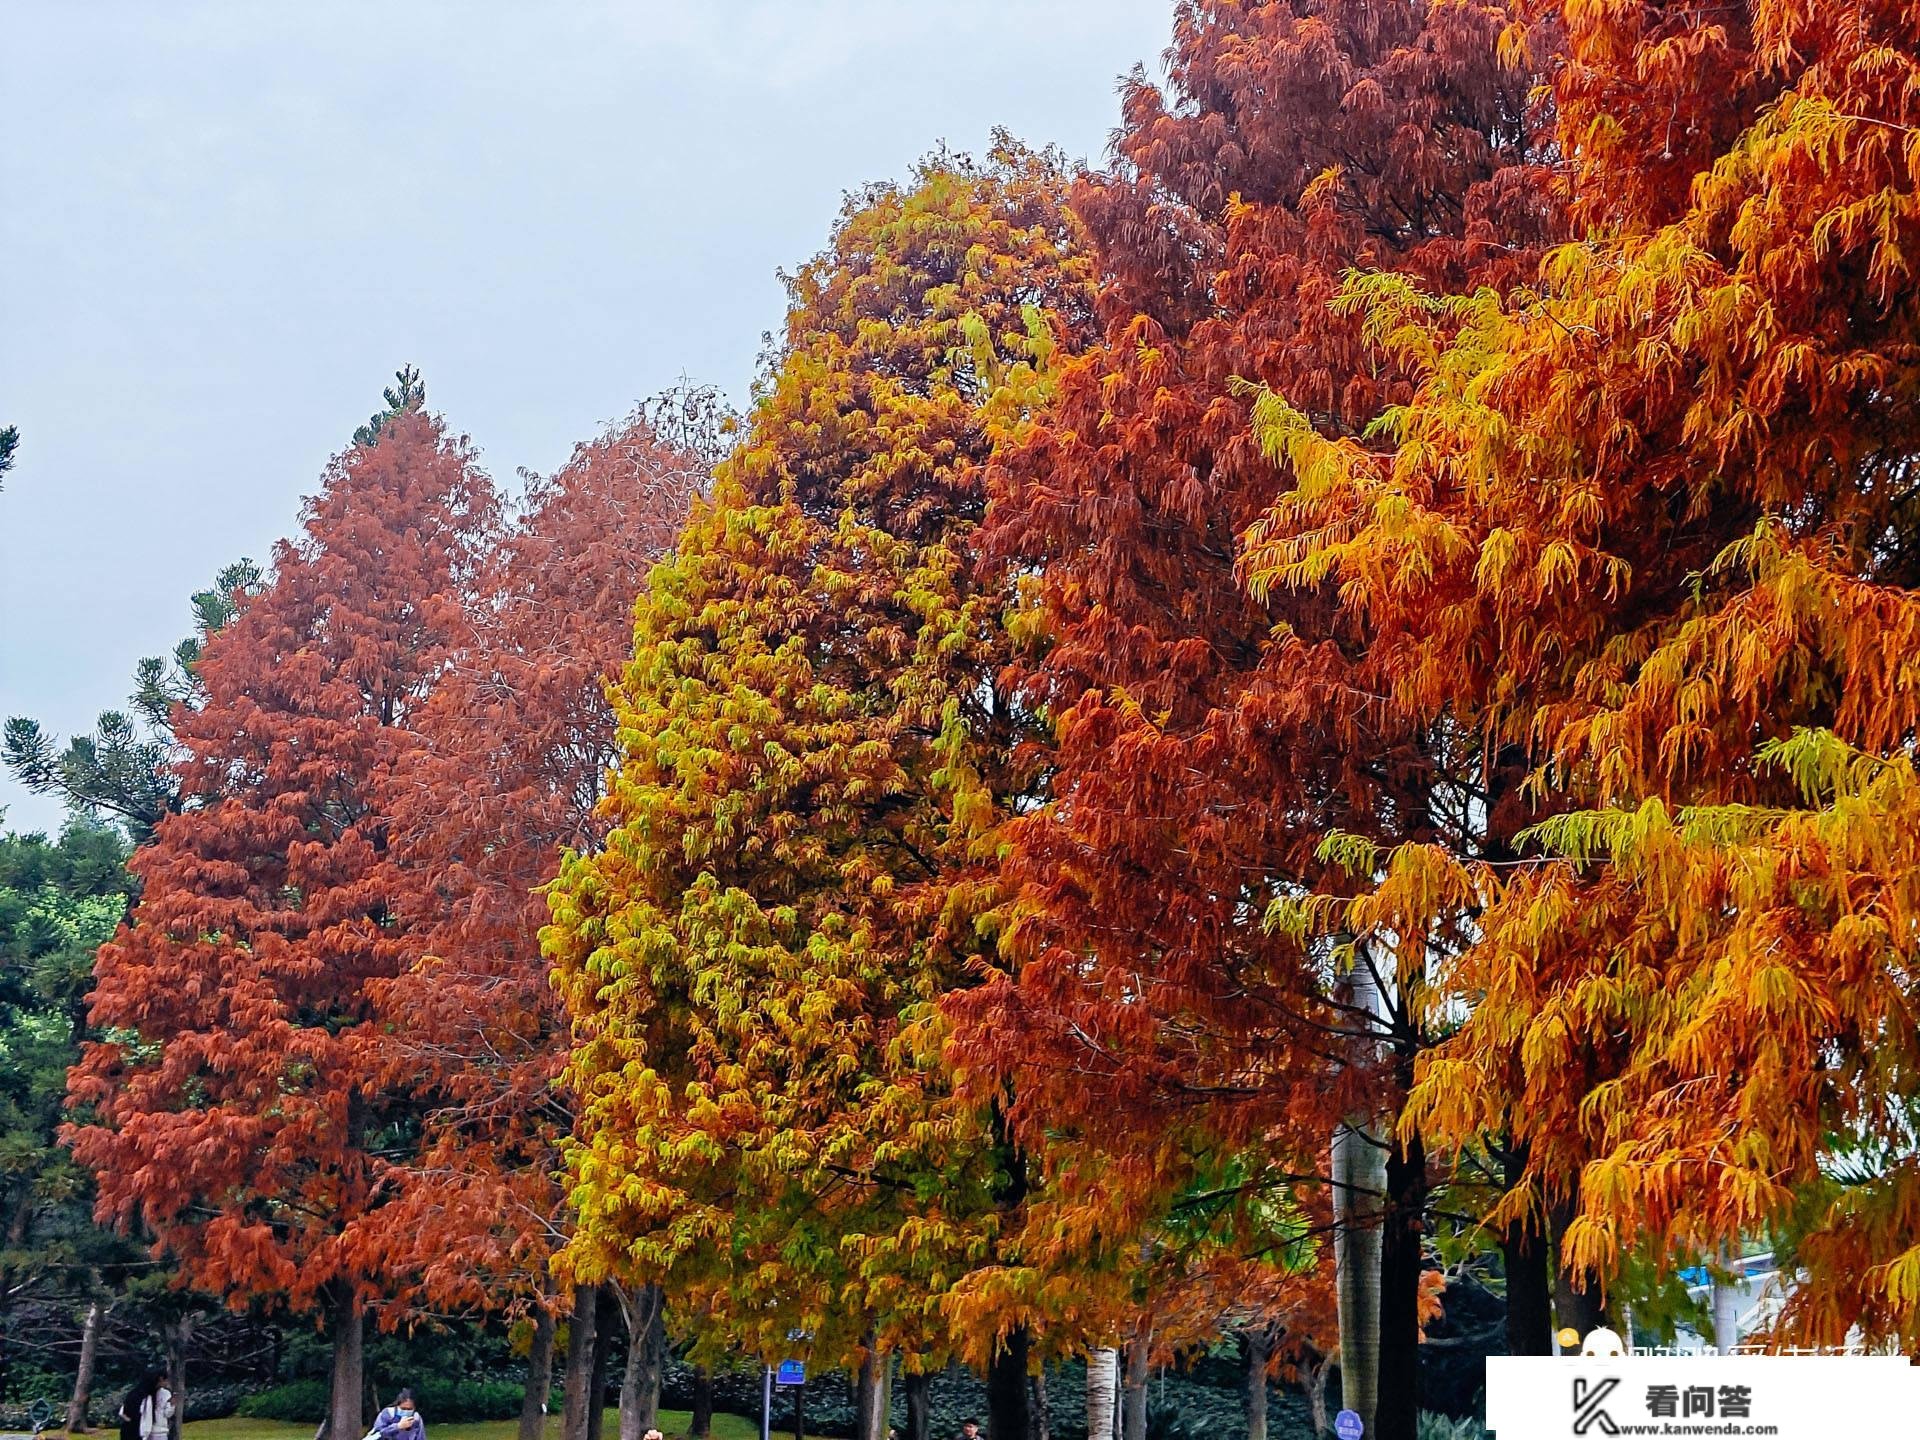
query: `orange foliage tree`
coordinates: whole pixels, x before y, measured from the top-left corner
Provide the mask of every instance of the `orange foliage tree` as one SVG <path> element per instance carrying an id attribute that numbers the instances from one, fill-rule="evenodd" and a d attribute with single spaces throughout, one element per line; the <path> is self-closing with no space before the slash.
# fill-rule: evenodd
<path id="1" fill-rule="evenodd" d="M 1355 319 L 1331 308 L 1349 267 L 1383 269 L 1435 287 L 1511 283 L 1556 229 L 1534 74 L 1499 43 L 1510 17 L 1502 6 L 1319 0 L 1257 5 L 1222 0 L 1179 7 L 1168 94 L 1137 78 L 1127 89 L 1116 173 L 1083 182 L 1073 200 L 1096 242 L 1105 343 L 1063 364 L 1053 405 L 1033 434 L 999 458 L 987 542 L 995 558 L 1035 570 L 1045 658 L 1024 673 L 1025 694 L 1053 719 L 1051 804 L 1011 827 L 1018 969 L 955 1003 L 964 1045 L 1013 1082 L 1015 1131 L 1047 1157 L 1050 1198 L 1036 1224 L 1150 1236 L 1213 1172 L 1309 1213 L 1332 1164 L 1360 1167 L 1335 1187 L 1343 1233 L 1382 1245 L 1379 1415 L 1364 1344 L 1347 1356 L 1345 1391 L 1374 1434 L 1411 1436 L 1429 1167 L 1417 1138 L 1374 1133 L 1412 1084 L 1412 1059 L 1433 1036 L 1419 946 L 1317 946 L 1261 921 L 1275 903 L 1350 883 L 1322 847 L 1338 831 L 1468 849 L 1484 840 L 1472 795 L 1479 757 L 1388 708 L 1357 673 L 1367 631 L 1334 588 L 1249 594 L 1236 571 L 1240 535 L 1294 480 L 1253 435 L 1249 383 L 1295 395 L 1317 433 L 1356 438 L 1410 392 L 1410 370 L 1382 360 Z M 1353 1121 L 1333 1162 L 1326 1141 L 1344 1119 Z M 1391 1147 L 1383 1177 L 1363 1162 Z"/>
<path id="2" fill-rule="evenodd" d="M 449 646 L 443 675 L 416 720 L 418 739 L 395 770 L 386 799 L 393 861 L 403 882 L 395 905 L 408 967 L 375 989 L 381 1017 L 392 1038 L 377 1051 L 383 1083 L 412 1090 L 421 1111 L 418 1152 L 386 1175 L 389 1200 L 358 1223 L 357 1236 L 392 1278 L 387 1301 L 400 1314 L 416 1303 L 527 1316 L 533 1323 L 523 1424 L 537 1438 L 551 1371 L 555 1313 L 568 1308 L 552 1291 L 548 1264 L 569 1230 L 558 1155 L 573 1118 L 559 1080 L 569 1048 L 565 1012 L 550 985 L 537 934 L 548 915 L 542 888 L 557 873 L 562 847 L 587 848 L 602 834 L 593 813 L 616 748 L 605 690 L 631 651 L 633 599 L 676 536 L 692 497 L 704 485 L 725 413 L 710 390 L 683 390 L 650 403 L 577 451 L 556 475 L 532 478 L 518 519 L 491 549 Z"/>
<path id="3" fill-rule="evenodd" d="M 202 700 L 174 714 L 184 810 L 164 817 L 131 863 L 143 890 L 129 926 L 99 954 L 90 1019 L 103 1038 L 87 1046 L 71 1089 L 94 1117 L 68 1133 L 77 1156 L 98 1174 L 101 1219 L 146 1225 L 190 1282 L 233 1298 L 324 1312 L 334 1341 L 333 1434 L 356 1435 L 362 1423 L 360 1357 L 364 1299 L 376 1289 L 372 1260 L 353 1243 L 356 1224 L 378 1200 L 388 1152 L 405 1143 L 412 1098 L 383 1084 L 373 993 L 402 963 L 389 822 L 379 802 L 415 740 L 414 725 L 449 657 L 463 589 L 494 520 L 494 492 L 465 442 L 412 407 L 389 417 L 377 442 L 339 455 L 305 509 L 303 535 L 276 548 L 272 577 L 207 644 L 194 669 Z"/>
<path id="4" fill-rule="evenodd" d="M 1783 1323 L 1801 1338 L 1838 1344 L 1851 1330 L 1920 1343 L 1920 1175 L 1911 1154 L 1915 1091 L 1913 823 L 1919 510 L 1913 481 L 1920 293 L 1920 11 L 1879 1 L 1566 6 L 1567 61 L 1554 82 L 1571 197 L 1586 238 L 1553 251 L 1526 291 L 1442 296 L 1392 277 L 1357 277 L 1346 297 L 1385 359 L 1418 375 L 1419 389 L 1385 430 L 1392 449 L 1320 435 L 1278 385 L 1257 426 L 1302 482 L 1248 537 L 1255 584 L 1338 590 L 1374 630 L 1372 681 L 1408 716 L 1447 717 L 1483 745 L 1522 753 L 1549 813 L 1535 831 L 1548 856 L 1514 868 L 1416 847 L 1378 858 L 1370 892 L 1327 922 L 1347 933 L 1408 933 L 1449 909 L 1474 911 L 1478 930 L 1450 979 L 1474 1014 L 1422 1067 L 1405 1126 L 1445 1143 L 1511 1116 L 1536 1191 L 1583 1174 L 1569 1253 L 1604 1273 L 1644 1250 L 1658 1270 L 1772 1232 L 1806 1275 Z"/>

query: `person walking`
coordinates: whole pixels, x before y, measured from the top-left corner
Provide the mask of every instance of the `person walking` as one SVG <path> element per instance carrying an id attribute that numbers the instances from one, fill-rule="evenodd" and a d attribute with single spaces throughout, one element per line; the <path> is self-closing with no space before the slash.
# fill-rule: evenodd
<path id="1" fill-rule="evenodd" d="M 392 1405 L 380 1410 L 366 1440 L 425 1440 L 426 1430 L 423 1418 L 419 1415 L 413 1391 L 409 1388 L 401 1388 Z"/>

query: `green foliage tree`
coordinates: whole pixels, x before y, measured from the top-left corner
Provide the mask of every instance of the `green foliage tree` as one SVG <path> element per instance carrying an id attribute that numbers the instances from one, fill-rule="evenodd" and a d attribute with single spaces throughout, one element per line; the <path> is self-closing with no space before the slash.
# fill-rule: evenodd
<path id="1" fill-rule="evenodd" d="M 424 407 L 426 395 L 424 383 L 417 368 L 409 365 L 395 372 L 395 385 L 384 388 L 385 408 L 371 416 L 367 423 L 357 428 L 354 433 L 355 443 L 366 448 L 374 445 L 387 425 L 400 415 L 419 411 Z"/>
<path id="2" fill-rule="evenodd" d="M 29 1301 L 83 1293 L 99 1268 L 127 1260 L 126 1246 L 91 1224 L 92 1179 L 59 1142 L 59 1128 L 65 1116 L 66 1078 L 87 1033 L 86 1003 L 95 951 L 120 925 L 133 890 L 124 837 L 111 827 L 76 817 L 55 842 L 39 834 L 0 836 L 0 1394 L 5 1394 L 7 1357 L 14 1351 L 9 1323 L 17 1307 Z"/>
<path id="3" fill-rule="evenodd" d="M 146 657 L 137 665 L 128 709 L 101 712 L 92 733 L 71 737 L 63 747 L 36 719 L 9 717 L 0 740 L 0 761 L 32 792 L 60 796 L 74 813 L 121 824 L 136 844 L 145 843 L 162 818 L 181 807 L 181 791 L 173 768 L 175 707 L 197 707 L 203 697 L 196 671 L 206 643 L 234 617 L 239 600 L 260 590 L 262 575 L 257 563 L 245 558 L 218 571 L 213 584 L 191 596 L 195 632 L 178 644 L 169 658 Z"/>

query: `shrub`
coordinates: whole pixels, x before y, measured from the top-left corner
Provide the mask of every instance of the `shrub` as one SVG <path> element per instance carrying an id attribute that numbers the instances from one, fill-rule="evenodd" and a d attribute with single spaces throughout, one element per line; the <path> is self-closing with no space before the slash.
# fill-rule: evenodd
<path id="1" fill-rule="evenodd" d="M 327 1414 L 329 1387 L 327 1381 L 316 1379 L 301 1379 L 279 1385 L 241 1399 L 234 1412 L 244 1417 L 299 1422 L 316 1422 Z"/>
<path id="2" fill-rule="evenodd" d="M 1474 1417 L 1455 1418 L 1432 1412 L 1422 1412 L 1419 1418 L 1419 1440 L 1488 1440 L 1487 1432 Z"/>

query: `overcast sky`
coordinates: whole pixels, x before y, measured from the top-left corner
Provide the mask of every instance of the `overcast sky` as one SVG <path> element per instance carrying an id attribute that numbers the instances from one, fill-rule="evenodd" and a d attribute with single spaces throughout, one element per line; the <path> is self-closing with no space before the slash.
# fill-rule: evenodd
<path id="1" fill-rule="evenodd" d="M 431 404 L 480 445 L 496 478 L 558 466 L 574 443 L 684 373 L 745 400 L 762 334 L 780 323 L 784 298 L 774 274 L 820 248 L 847 188 L 900 174 L 937 142 L 982 151 L 995 124 L 1098 162 L 1117 119 L 1116 81 L 1137 62 L 1156 73 L 1170 31 L 1171 0 L 682 0 L 283 4 L 13 0 L 0 62 L 0 420 L 21 428 L 20 459 L 0 491 L 0 715 L 33 714 L 64 736 L 124 699 L 137 658 L 166 651 L 189 629 L 188 595 L 235 557 L 264 558 L 401 362 L 421 366 Z M 6 828 L 58 828 L 60 808 L 0 778 Z"/>

